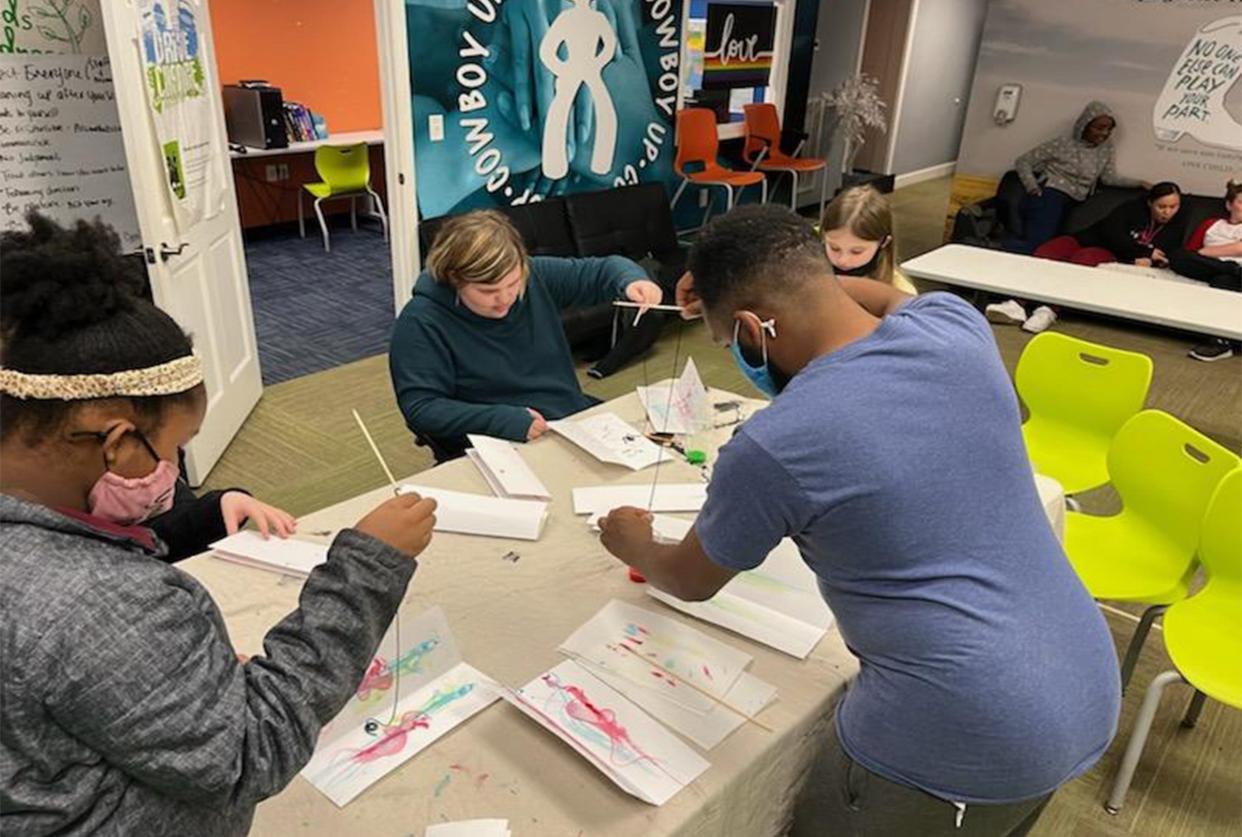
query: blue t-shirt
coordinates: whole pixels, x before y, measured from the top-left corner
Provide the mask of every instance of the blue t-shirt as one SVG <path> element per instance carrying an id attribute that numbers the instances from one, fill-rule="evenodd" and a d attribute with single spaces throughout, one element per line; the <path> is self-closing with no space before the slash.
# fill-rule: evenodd
<path id="1" fill-rule="evenodd" d="M 1007 803 L 1041 796 L 1088 769 L 1105 750 L 1116 730 L 1120 697 L 1118 669 L 1111 635 L 1094 602 L 1071 568 L 1041 506 L 1022 439 L 1018 403 L 986 322 L 970 305 L 947 293 L 918 296 L 884 319 L 872 334 L 810 363 L 767 408 L 755 415 L 721 451 L 695 531 L 710 559 L 735 571 L 753 568 L 786 536 L 792 537 L 815 574 L 846 643 L 860 661 L 860 671 L 837 711 L 838 736 L 851 758 L 881 776 L 956 802 Z"/>

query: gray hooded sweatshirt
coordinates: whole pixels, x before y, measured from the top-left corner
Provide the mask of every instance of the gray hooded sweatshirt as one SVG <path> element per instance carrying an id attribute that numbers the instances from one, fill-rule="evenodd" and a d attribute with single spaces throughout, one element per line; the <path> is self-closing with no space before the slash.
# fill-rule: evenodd
<path id="1" fill-rule="evenodd" d="M 1074 124 L 1071 133 L 1047 141 L 1017 158 L 1015 168 L 1026 189 L 1031 192 L 1042 183 L 1043 187 L 1059 190 L 1077 201 L 1084 201 L 1095 188 L 1097 180 L 1106 185 L 1121 187 L 1137 187 L 1141 185 L 1139 180 L 1119 176 L 1115 170 L 1115 149 L 1111 138 L 1097 146 L 1090 145 L 1083 138 L 1083 131 L 1091 121 L 1100 116 L 1108 116 L 1117 120 L 1107 105 L 1093 100 L 1084 109 Z"/>
<path id="2" fill-rule="evenodd" d="M 128 530 L 113 530 L 0 494 L 0 831 L 7 835 L 239 835 L 248 832 L 256 803 L 281 791 L 309 760 L 322 725 L 339 712 L 356 688 L 406 590 L 416 562 L 354 529 L 341 532 L 330 548 L 328 561 L 309 574 L 297 608 L 266 635 L 263 654 L 240 665 L 215 602 L 196 579 L 158 559 L 164 545 Z"/>

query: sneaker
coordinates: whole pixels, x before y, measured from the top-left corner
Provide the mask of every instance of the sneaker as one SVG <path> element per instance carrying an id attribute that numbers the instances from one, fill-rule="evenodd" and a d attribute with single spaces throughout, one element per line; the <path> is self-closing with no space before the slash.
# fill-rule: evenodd
<path id="1" fill-rule="evenodd" d="M 1027 314 L 1022 305 L 1013 299 L 1004 302 L 987 305 L 985 309 L 985 315 L 988 321 L 996 324 L 1019 325 L 1027 321 Z"/>
<path id="2" fill-rule="evenodd" d="M 1057 314 L 1049 306 L 1039 306 L 1031 315 L 1022 326 L 1023 330 L 1033 334 L 1038 334 L 1048 329 L 1057 320 Z"/>
<path id="3" fill-rule="evenodd" d="M 1210 362 L 1231 358 L 1234 354 L 1234 346 L 1228 340 L 1216 339 L 1209 343 L 1198 346 L 1189 352 L 1189 356 L 1194 359 L 1206 362 Z"/>

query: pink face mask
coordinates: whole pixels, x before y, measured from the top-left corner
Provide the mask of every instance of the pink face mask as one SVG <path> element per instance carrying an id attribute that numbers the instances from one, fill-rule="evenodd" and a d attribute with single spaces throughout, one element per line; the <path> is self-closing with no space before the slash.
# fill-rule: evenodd
<path id="1" fill-rule="evenodd" d="M 88 495 L 88 510 L 90 514 L 123 526 L 135 525 L 166 512 L 172 507 L 178 472 L 171 463 L 159 457 L 144 435 L 137 433 L 138 437 L 157 464 L 151 474 L 138 478 L 127 478 L 108 470 L 98 479 Z"/>

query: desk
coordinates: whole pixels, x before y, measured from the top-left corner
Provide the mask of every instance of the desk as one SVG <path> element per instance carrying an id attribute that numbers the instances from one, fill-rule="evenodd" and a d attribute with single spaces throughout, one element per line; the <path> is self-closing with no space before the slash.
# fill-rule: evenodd
<path id="1" fill-rule="evenodd" d="M 244 229 L 297 221 L 297 202 L 300 198 L 303 184 L 321 180 L 314 165 L 313 150 L 326 145 L 350 145 L 362 142 L 370 145 L 371 184 L 387 203 L 382 130 L 335 133 L 325 140 L 291 143 L 287 148 L 271 149 L 249 148 L 246 152 L 230 151 L 240 219 Z M 325 202 L 325 214 L 336 214 L 348 211 L 348 202 Z M 270 170 L 279 164 L 288 170 L 277 172 L 276 179 L 269 179 Z"/>
<path id="2" fill-rule="evenodd" d="M 285 148 L 264 149 L 247 147 L 246 151 L 230 150 L 230 156 L 234 159 L 250 159 L 260 157 L 307 153 L 312 152 L 317 148 L 326 145 L 350 145 L 362 143 L 372 146 L 383 145 L 384 135 L 382 130 L 373 130 L 369 131 L 347 132 L 330 135 L 327 139 L 291 143 Z"/>
<path id="3" fill-rule="evenodd" d="M 677 617 L 754 657 L 750 672 L 779 688 L 777 701 L 759 716 L 775 729 L 771 734 L 746 724 L 705 756 L 712 765 L 698 780 L 659 809 L 624 794 L 560 741 L 504 703 L 484 711 L 376 783 L 344 809 L 338 809 L 299 776 L 281 795 L 259 805 L 252 834 L 256 835 L 421 835 L 426 823 L 484 817 L 507 817 L 516 837 L 552 835 L 685 835 L 782 835 L 800 779 L 826 734 L 833 706 L 858 664 L 832 629 L 803 662 L 705 623 L 684 617 L 650 599 L 588 531 L 584 517 L 572 514 L 573 486 L 652 482 L 652 469 L 634 472 L 600 463 L 553 433 L 523 449 L 524 457 L 554 495 L 543 537 L 536 543 L 437 533 L 411 584 L 403 606 L 412 613 L 440 603 L 466 660 L 505 684 L 519 686 L 562 659 L 554 648 L 612 597 Z M 220 607 L 238 652 L 260 654 L 262 636 L 295 606 L 302 581 L 202 555 L 180 564 L 208 588 Z M 352 524 L 392 493 L 385 487 L 302 518 L 301 531 L 333 530 Z M 472 464 L 463 458 L 418 475 L 419 484 L 487 494 L 488 486 Z M 630 394 L 600 407 L 639 425 L 643 412 L 636 395 Z M 701 479 L 699 470 L 681 461 L 661 465 L 660 482 L 686 482 Z M 699 434 L 689 445 L 713 453 L 732 435 L 732 426 Z M 1059 489 L 1047 480 L 1040 491 L 1046 506 Z M 710 394 L 715 402 L 737 397 L 717 390 Z M 522 556 L 515 564 L 501 559 L 510 549 Z M 748 413 L 765 402 L 746 400 Z"/>
<path id="4" fill-rule="evenodd" d="M 1064 263 L 959 244 L 949 244 L 901 264 L 901 269 L 912 277 L 1108 315 L 1242 341 L 1242 294 L 1185 282 Z"/>

